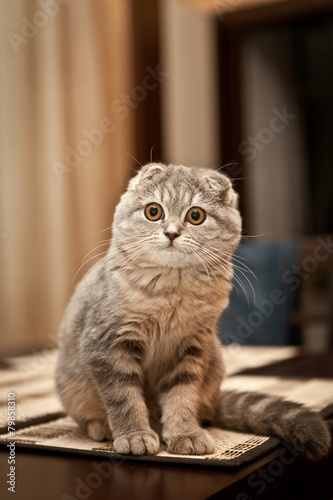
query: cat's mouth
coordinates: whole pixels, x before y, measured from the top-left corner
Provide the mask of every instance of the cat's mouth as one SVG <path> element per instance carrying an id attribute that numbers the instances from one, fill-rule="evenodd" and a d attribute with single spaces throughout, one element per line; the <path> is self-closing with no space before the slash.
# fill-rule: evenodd
<path id="1" fill-rule="evenodd" d="M 163 245 L 163 249 L 169 252 L 176 252 L 180 250 L 182 245 L 177 242 L 173 241 L 175 240 L 171 240 L 167 242 Z"/>
<path id="2" fill-rule="evenodd" d="M 169 252 L 167 253 L 172 253 L 177 251 L 177 248 L 173 241 L 170 241 L 168 244 L 164 245 L 163 246 L 163 250 Z"/>

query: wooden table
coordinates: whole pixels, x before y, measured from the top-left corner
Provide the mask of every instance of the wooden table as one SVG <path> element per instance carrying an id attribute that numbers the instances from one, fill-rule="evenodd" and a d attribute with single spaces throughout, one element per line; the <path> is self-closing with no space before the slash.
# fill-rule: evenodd
<path id="1" fill-rule="evenodd" d="M 291 449 L 287 450 L 282 446 L 246 466 L 233 470 L 229 469 L 217 470 L 194 467 L 190 468 L 130 463 L 116 463 L 109 461 L 67 455 L 36 452 L 16 449 L 16 494 L 7 491 L 6 477 L 8 453 L 5 449 L 0 449 L 0 499 L 11 498 L 15 500 L 91 500 L 126 499 L 191 500 L 218 498 L 240 500 L 253 500 L 259 498 L 274 500 L 300 500 L 333 500 L 333 450 L 328 458 L 319 463 L 314 464 L 299 456 Z M 247 370 L 246 373 L 294 377 L 333 377 L 333 353 L 321 356 L 304 356 L 257 369 Z M 333 418 L 330 422 L 333 433 Z"/>

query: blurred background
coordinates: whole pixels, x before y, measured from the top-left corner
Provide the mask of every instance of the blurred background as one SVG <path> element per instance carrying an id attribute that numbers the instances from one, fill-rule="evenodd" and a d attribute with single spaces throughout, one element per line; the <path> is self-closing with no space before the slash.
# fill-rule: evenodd
<path id="1" fill-rule="evenodd" d="M 311 352 L 323 352 L 333 347 L 333 195 L 333 129 L 330 121 L 333 113 L 333 1 L 328 0 L 80 0 L 0 0 L 1 43 L 0 74 L 1 121 L 0 142 L 0 315 L 1 319 L 0 356 L 17 354 L 55 345 L 59 323 L 74 286 L 107 247 L 114 208 L 129 179 L 141 165 L 152 160 L 219 169 L 231 177 L 240 196 L 240 207 L 244 222 L 243 241 L 235 258 L 236 278 L 231 305 L 218 326 L 225 343 L 289 345 L 298 343 Z M 248 265 L 257 279 L 243 266 Z"/>

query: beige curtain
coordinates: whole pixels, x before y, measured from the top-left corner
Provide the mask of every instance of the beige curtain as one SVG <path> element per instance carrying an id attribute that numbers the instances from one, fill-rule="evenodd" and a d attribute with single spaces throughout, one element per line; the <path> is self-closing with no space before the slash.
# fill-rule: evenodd
<path id="1" fill-rule="evenodd" d="M 98 233 L 110 225 L 114 208 L 130 175 L 132 161 L 126 153 L 133 153 L 133 126 L 131 113 L 116 114 L 115 101 L 130 90 L 132 85 L 131 66 L 130 5 L 128 0 L 1 0 L 0 5 L 1 32 L 0 77 L 1 121 L 0 128 L 0 271 L 1 275 L 0 302 L 1 328 L 0 355 L 26 351 L 46 345 L 54 344 L 61 315 L 76 282 L 94 261 L 90 263 L 74 277 L 85 255 L 109 236 L 109 231 Z"/>

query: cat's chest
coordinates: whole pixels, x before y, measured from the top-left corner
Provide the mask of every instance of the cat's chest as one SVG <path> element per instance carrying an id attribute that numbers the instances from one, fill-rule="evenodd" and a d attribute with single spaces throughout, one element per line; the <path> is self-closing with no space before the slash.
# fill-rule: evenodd
<path id="1" fill-rule="evenodd" d="M 219 305 L 211 301 L 207 300 L 207 297 L 195 295 L 185 290 L 177 290 L 176 292 L 147 298 L 143 299 L 141 303 L 137 303 L 137 307 L 144 316 L 145 314 L 155 326 L 154 330 L 149 333 L 153 339 L 158 338 L 170 338 L 186 336 L 200 327 L 201 324 L 206 322 L 210 319 L 215 318 L 219 310 Z"/>
<path id="2" fill-rule="evenodd" d="M 173 299 L 154 304 L 150 311 L 149 318 L 151 328 L 144 332 L 148 340 L 145 363 L 147 369 L 159 369 L 169 360 L 173 360 L 179 346 L 185 343 L 191 343 L 192 338 L 201 336 L 214 329 L 215 323 L 215 317 L 205 304 L 194 304 L 190 300 L 182 299 L 175 300 L 175 296 Z"/>
<path id="3" fill-rule="evenodd" d="M 128 286 L 123 296 L 126 300 L 122 301 L 123 314 L 129 325 L 134 324 L 141 327 L 141 334 L 147 342 L 147 350 L 145 358 L 145 364 L 148 370 L 153 365 L 161 365 L 165 360 L 172 359 L 178 347 L 185 341 L 191 341 L 191 337 L 198 337 L 214 330 L 215 324 L 222 310 L 227 306 L 228 298 L 228 289 L 222 294 L 215 293 L 214 289 L 197 280 L 191 279 L 191 276 L 182 276 L 178 279 L 179 273 L 169 271 L 167 279 L 162 275 L 137 275 L 141 280 L 146 279 L 146 286 Z"/>
<path id="4" fill-rule="evenodd" d="M 208 311 L 215 316 L 216 311 L 220 312 L 224 305 L 225 298 L 229 296 L 229 286 L 228 282 L 207 279 L 207 275 L 196 273 L 190 270 L 170 269 L 138 269 L 131 272 L 130 278 L 122 289 L 122 296 L 126 305 L 131 309 L 136 310 L 143 314 L 147 313 L 158 321 L 162 329 L 181 325 L 185 326 L 193 317 L 200 316 Z"/>

